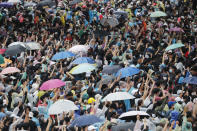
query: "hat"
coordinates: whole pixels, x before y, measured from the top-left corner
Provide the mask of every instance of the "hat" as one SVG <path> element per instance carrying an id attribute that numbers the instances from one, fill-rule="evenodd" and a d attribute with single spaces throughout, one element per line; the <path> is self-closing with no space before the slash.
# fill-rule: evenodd
<path id="1" fill-rule="evenodd" d="M 95 126 L 91 125 L 89 126 L 88 127 L 88 131 L 96 130 L 97 128 Z"/>
<path id="2" fill-rule="evenodd" d="M 96 101 L 96 100 L 92 97 L 88 99 L 88 104 L 90 104 Z"/>
<path id="3" fill-rule="evenodd" d="M 176 103 L 177 102 L 179 102 L 184 101 L 179 97 L 175 98 Z"/>

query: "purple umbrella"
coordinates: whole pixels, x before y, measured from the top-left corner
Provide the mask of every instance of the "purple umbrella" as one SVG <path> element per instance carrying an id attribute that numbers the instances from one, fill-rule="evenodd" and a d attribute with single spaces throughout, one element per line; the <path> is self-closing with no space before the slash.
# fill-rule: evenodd
<path id="1" fill-rule="evenodd" d="M 58 88 L 62 86 L 65 86 L 65 82 L 62 81 L 58 79 L 53 79 L 49 80 L 43 83 L 41 87 L 40 86 L 40 90 L 50 90 L 56 88 Z"/>
<path id="2" fill-rule="evenodd" d="M 0 5 L 0 7 L 10 8 L 13 7 L 13 3 L 3 2 L 1 2 Z"/>
<path id="3" fill-rule="evenodd" d="M 181 28 L 177 27 L 173 28 L 172 28 L 168 31 L 173 32 L 171 31 L 178 32 L 183 32 L 185 31 Z"/>

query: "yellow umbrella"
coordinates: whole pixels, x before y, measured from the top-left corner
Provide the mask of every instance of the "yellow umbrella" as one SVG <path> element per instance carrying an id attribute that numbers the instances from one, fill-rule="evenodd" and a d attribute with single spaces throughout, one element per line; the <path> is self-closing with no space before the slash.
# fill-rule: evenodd
<path id="1" fill-rule="evenodd" d="M 0 64 L 1 67 L 3 68 L 7 67 L 7 65 L 12 63 L 12 60 L 11 60 L 4 58 L 4 64 Z"/>
<path id="2" fill-rule="evenodd" d="M 45 91 L 39 91 L 37 95 L 39 98 L 43 96 L 45 93 Z"/>
<path id="3" fill-rule="evenodd" d="M 69 73 L 72 74 L 78 74 L 85 73 L 89 73 L 94 70 L 96 69 L 96 64 L 92 64 L 84 63 L 83 64 L 79 64 L 79 65 L 74 67 L 74 68 L 71 69 Z"/>

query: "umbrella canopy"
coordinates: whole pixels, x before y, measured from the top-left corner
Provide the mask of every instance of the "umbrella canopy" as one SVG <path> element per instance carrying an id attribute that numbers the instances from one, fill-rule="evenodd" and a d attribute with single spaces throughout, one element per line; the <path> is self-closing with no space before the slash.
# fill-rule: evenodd
<path id="1" fill-rule="evenodd" d="M 164 12 L 160 11 L 156 11 L 152 13 L 151 13 L 150 17 L 161 17 L 166 16 L 168 15 Z"/>
<path id="2" fill-rule="evenodd" d="M 177 27 L 173 28 L 172 28 L 168 31 L 173 32 L 171 31 L 178 32 L 183 32 L 185 31 L 181 28 Z"/>
<path id="3" fill-rule="evenodd" d="M 17 68 L 15 67 L 8 67 L 4 69 L 3 69 L 0 74 L 2 75 L 9 74 L 19 72 L 21 71 Z"/>
<path id="4" fill-rule="evenodd" d="M 88 52 L 89 46 L 85 45 L 75 45 L 77 46 L 73 46 L 73 47 L 69 49 L 69 51 L 74 53 L 77 54 L 81 52 L 84 53 L 84 52 Z"/>
<path id="5" fill-rule="evenodd" d="M 120 78 L 125 78 L 131 76 L 132 76 L 139 73 L 141 71 L 139 69 L 132 67 L 125 67 L 127 68 L 123 68 L 119 70 L 116 74 L 116 77 L 120 76 Z M 121 77 L 120 75 L 121 73 Z"/>
<path id="6" fill-rule="evenodd" d="M 67 51 L 65 52 L 59 52 L 55 54 L 52 58 L 52 60 L 59 60 L 67 58 L 73 57 L 76 55 L 71 52 Z"/>
<path id="7" fill-rule="evenodd" d="M 108 76 L 104 77 L 104 78 L 102 82 L 102 84 L 106 84 L 111 83 L 109 82 L 115 79 L 115 77 L 113 76 Z M 98 83 L 97 81 L 96 88 L 98 88 L 101 82 L 101 79 Z"/>
<path id="8" fill-rule="evenodd" d="M 8 3 L 20 3 L 22 1 L 18 0 L 8 0 Z"/>
<path id="9" fill-rule="evenodd" d="M 105 26 L 107 25 L 105 24 L 111 25 L 109 26 L 114 27 L 118 25 L 119 23 L 118 19 L 114 17 L 107 17 L 109 18 L 105 17 L 103 19 L 102 17 L 101 24 Z"/>
<path id="10" fill-rule="evenodd" d="M 95 60 L 89 57 L 78 57 L 80 58 L 76 58 L 71 64 L 81 64 L 85 63 L 94 64 L 95 62 Z"/>
<path id="11" fill-rule="evenodd" d="M 0 7 L 10 8 L 13 7 L 13 3 L 3 2 L 1 2 L 0 5 Z"/>
<path id="12" fill-rule="evenodd" d="M 4 58 L 1 54 L 0 57 L 0 64 L 4 64 Z"/>
<path id="13" fill-rule="evenodd" d="M 68 111 L 78 110 L 78 107 L 74 104 L 75 103 L 69 100 L 59 100 L 57 101 L 53 104 L 51 105 L 48 111 L 50 115 L 55 115 L 60 114 L 64 112 L 70 112 Z"/>
<path id="14" fill-rule="evenodd" d="M 25 42 L 14 42 L 8 45 L 8 47 L 10 47 L 16 45 L 20 45 L 24 47 L 25 49 L 26 47 L 24 43 Z"/>
<path id="15" fill-rule="evenodd" d="M 25 51 L 26 49 L 26 48 L 20 45 L 16 45 L 8 47 L 5 53 L 5 55 L 10 56 L 14 56 L 20 53 Z"/>
<path id="16" fill-rule="evenodd" d="M 79 64 L 79 65 L 71 69 L 69 73 L 74 74 L 88 73 L 89 73 L 97 68 L 96 67 L 96 66 L 92 64 L 84 63 L 83 64 Z"/>
<path id="17" fill-rule="evenodd" d="M 117 71 L 121 69 L 122 67 L 119 65 L 111 65 L 113 66 L 107 65 L 109 66 L 105 66 L 103 69 L 102 73 L 105 74 L 109 74 L 109 75 L 117 73 Z"/>
<path id="18" fill-rule="evenodd" d="M 105 97 L 104 97 L 102 101 L 113 101 L 126 100 L 135 98 L 135 97 L 131 95 L 127 92 L 114 92 L 116 93 L 111 93 L 109 94 Z"/>
<path id="19" fill-rule="evenodd" d="M 36 3 L 32 2 L 25 2 L 24 7 L 32 7 L 38 5 Z"/>
<path id="20" fill-rule="evenodd" d="M 134 130 L 135 124 L 136 123 L 130 122 L 126 122 L 124 123 L 120 123 L 114 126 L 112 126 L 112 131 L 121 131 L 122 130 L 127 131 L 129 129 L 132 131 Z"/>
<path id="21" fill-rule="evenodd" d="M 114 14 L 118 16 L 122 16 L 121 15 L 125 17 L 126 19 L 128 16 L 128 12 L 124 11 L 115 11 Z"/>
<path id="22" fill-rule="evenodd" d="M 141 117 L 139 118 L 145 117 L 149 117 L 149 114 L 145 113 L 147 112 L 141 111 L 128 111 L 130 112 L 126 112 L 120 115 L 119 119 L 126 120 L 136 120 L 136 116 L 138 115 Z"/>
<path id="23" fill-rule="evenodd" d="M 74 120 L 71 124 L 71 127 L 75 127 L 74 126 L 78 127 L 82 127 L 86 126 L 91 125 L 98 122 L 102 122 L 103 121 L 96 116 L 94 115 L 83 115 L 81 116 L 80 116 L 75 119 Z"/>
<path id="24" fill-rule="evenodd" d="M 181 43 L 175 43 L 177 44 L 173 44 L 169 46 L 164 50 L 167 51 L 175 49 L 182 47 L 186 46 L 185 45 Z"/>
<path id="25" fill-rule="evenodd" d="M 44 0 L 40 2 L 37 4 L 38 9 L 39 8 L 45 6 L 51 7 L 55 5 L 55 2 L 51 0 Z"/>
<path id="26" fill-rule="evenodd" d="M 45 82 L 41 85 L 40 90 L 50 90 L 56 88 L 58 88 L 62 86 L 65 86 L 65 82 L 61 81 L 63 80 L 56 79 L 53 79 L 49 80 Z"/>
<path id="27" fill-rule="evenodd" d="M 0 49 L 0 54 L 4 54 L 6 50 L 7 49 Z"/>
<path id="28" fill-rule="evenodd" d="M 81 2 L 81 0 L 73 0 L 69 2 L 69 5 L 74 5 Z"/>
<path id="29" fill-rule="evenodd" d="M 28 50 L 39 50 L 41 47 L 39 43 L 35 42 L 26 42 L 25 45 Z"/>
<path id="30" fill-rule="evenodd" d="M 197 85 L 197 77 L 195 76 L 191 77 L 185 77 L 187 78 L 183 79 L 183 83 L 192 84 Z"/>

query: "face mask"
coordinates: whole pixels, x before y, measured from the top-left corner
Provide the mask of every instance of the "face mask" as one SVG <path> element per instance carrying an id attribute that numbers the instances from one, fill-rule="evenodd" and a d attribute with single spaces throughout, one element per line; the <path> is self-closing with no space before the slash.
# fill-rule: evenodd
<path id="1" fill-rule="evenodd" d="M 169 69 L 169 72 L 172 73 L 172 69 Z"/>
<path id="2" fill-rule="evenodd" d="M 125 91 L 126 91 L 126 88 L 123 88 L 120 90 Z"/>

